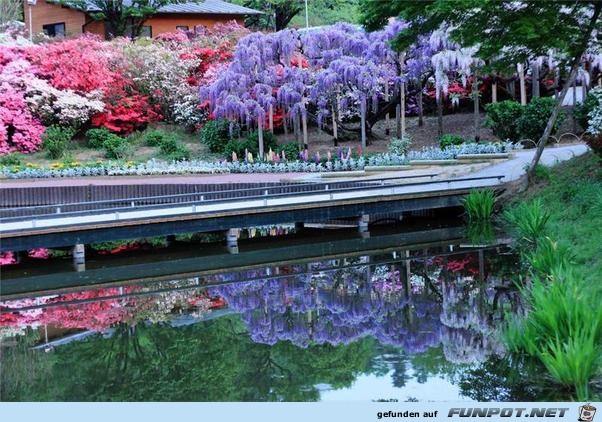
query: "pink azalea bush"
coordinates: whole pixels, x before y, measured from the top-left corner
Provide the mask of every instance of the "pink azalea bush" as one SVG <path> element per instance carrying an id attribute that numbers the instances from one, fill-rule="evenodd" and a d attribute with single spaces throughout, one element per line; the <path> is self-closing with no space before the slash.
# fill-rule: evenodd
<path id="1" fill-rule="evenodd" d="M 90 127 L 104 127 L 116 133 L 125 134 L 144 129 L 149 123 L 161 120 L 180 124 L 190 129 L 198 128 L 208 117 L 207 109 L 199 101 L 198 88 L 214 81 L 232 57 L 232 51 L 238 39 L 250 32 L 235 22 L 213 28 L 163 34 L 153 40 L 140 40 L 118 39 L 108 42 L 89 34 L 70 39 L 46 40 L 39 44 L 15 42 L 16 38 L 11 36 L 10 42 L 4 43 L 0 39 L 0 154 L 15 152 L 30 153 L 39 149 L 45 128 L 51 125 L 67 126 L 81 132 Z"/>

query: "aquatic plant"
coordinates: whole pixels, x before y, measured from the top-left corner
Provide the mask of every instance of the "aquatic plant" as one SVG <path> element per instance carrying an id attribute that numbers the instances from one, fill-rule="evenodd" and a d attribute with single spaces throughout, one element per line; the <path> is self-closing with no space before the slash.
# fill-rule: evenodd
<path id="1" fill-rule="evenodd" d="M 490 244 L 494 241 L 495 237 L 495 230 L 493 224 L 489 221 L 470 221 L 466 228 L 466 238 L 473 244 L 477 245 L 486 244 Z"/>
<path id="2" fill-rule="evenodd" d="M 536 249 L 531 253 L 526 255 L 526 259 L 531 268 L 534 273 L 543 277 L 549 277 L 556 271 L 562 271 L 568 269 L 574 261 L 574 256 L 568 247 L 564 245 L 560 245 L 548 237 L 544 237 L 546 238 L 539 242 Z"/>
<path id="3" fill-rule="evenodd" d="M 532 282 L 521 290 L 522 295 L 529 308 L 528 314 L 524 317 L 514 317 L 505 330 L 504 337 L 510 350 L 519 353 L 524 352 L 536 358 L 543 364 L 554 379 L 561 384 L 573 387 L 579 400 L 587 400 L 589 389 L 589 382 L 598 370 L 597 363 L 602 351 L 602 309 L 596 299 L 598 295 L 593 290 L 575 270 L 568 268 L 555 268 L 550 274 L 548 279 L 535 275 Z"/>
<path id="4" fill-rule="evenodd" d="M 464 198 L 463 205 L 470 221 L 486 221 L 491 219 L 495 202 L 495 194 L 493 190 L 489 189 L 483 189 L 481 190 L 473 190 Z"/>
<path id="5" fill-rule="evenodd" d="M 504 212 L 504 217 L 517 231 L 520 239 L 535 244 L 543 236 L 546 228 L 546 224 L 551 215 L 544 209 L 540 199 L 536 199 L 530 202 L 523 202 L 515 206 Z"/>

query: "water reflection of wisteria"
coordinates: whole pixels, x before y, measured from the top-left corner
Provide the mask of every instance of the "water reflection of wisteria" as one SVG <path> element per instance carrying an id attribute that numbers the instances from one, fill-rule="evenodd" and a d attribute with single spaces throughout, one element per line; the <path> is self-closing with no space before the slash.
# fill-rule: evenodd
<path id="1" fill-rule="evenodd" d="M 402 348 L 409 353 L 420 353 L 442 344 L 447 361 L 462 363 L 483 361 L 489 355 L 502 353 L 503 349 L 496 332 L 497 323 L 503 316 L 503 307 L 497 305 L 499 289 L 504 282 L 492 276 L 487 280 L 479 271 L 479 261 L 468 255 L 453 259 L 411 259 L 398 264 L 371 265 L 368 257 L 357 259 L 354 266 L 332 270 L 340 261 L 327 261 L 308 265 L 304 274 L 298 275 L 299 268 L 283 267 L 212 276 L 211 281 L 219 282 L 254 279 L 250 282 L 242 281 L 210 289 L 210 294 L 223 297 L 230 308 L 241 314 L 253 341 L 270 345 L 287 340 L 300 347 L 306 347 L 312 344 L 347 344 L 367 336 L 373 336 L 382 344 Z"/>

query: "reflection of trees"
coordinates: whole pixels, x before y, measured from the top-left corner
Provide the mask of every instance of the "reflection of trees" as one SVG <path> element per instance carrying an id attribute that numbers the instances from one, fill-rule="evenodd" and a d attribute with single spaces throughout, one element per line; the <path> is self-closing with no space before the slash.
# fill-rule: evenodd
<path id="1" fill-rule="evenodd" d="M 522 359 L 506 358 L 492 356 L 477 367 L 464 372 L 460 377 L 460 386 L 462 394 L 480 402 L 493 401 L 515 401 L 519 402 L 538 401 L 565 401 L 570 399 L 570 391 L 560 391 L 553 383 L 549 383 L 545 377 L 541 377 L 542 368 L 533 363 Z"/>
<path id="2" fill-rule="evenodd" d="M 299 348 L 286 341 L 273 346 L 254 343 L 243 330 L 243 326 L 238 316 L 227 316 L 216 320 L 175 329 L 161 324 L 136 327 L 135 331 L 123 326 L 111 339 L 98 335 L 81 342 L 74 342 L 57 348 L 54 353 L 37 355 L 48 362 L 54 362 L 49 368 L 50 373 L 36 374 L 36 383 L 26 391 L 20 391 L 20 386 L 13 386 L 13 397 L 25 400 L 75 401 L 226 401 L 315 400 L 319 398 L 318 384 L 327 384 L 337 388 L 349 386 L 359 374 L 368 371 L 370 359 L 374 354 L 375 346 L 372 340 L 366 339 L 346 345 L 335 346 L 327 345 Z"/>

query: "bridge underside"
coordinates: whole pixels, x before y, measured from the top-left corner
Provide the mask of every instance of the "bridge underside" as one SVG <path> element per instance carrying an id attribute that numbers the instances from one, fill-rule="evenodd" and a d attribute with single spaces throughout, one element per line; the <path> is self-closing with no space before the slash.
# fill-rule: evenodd
<path id="1" fill-rule="evenodd" d="M 210 232 L 245 227 L 312 221 L 322 221 L 354 217 L 367 214 L 383 214 L 457 207 L 461 205 L 465 192 L 459 192 L 454 194 L 408 198 L 382 198 L 371 201 L 339 204 L 335 203 L 320 203 L 312 206 L 294 207 L 275 207 L 259 211 L 242 209 L 228 214 L 220 213 L 206 213 L 180 218 L 157 218 L 150 220 L 139 220 L 116 222 L 109 224 L 96 224 L 88 226 L 64 227 L 52 232 L 45 230 L 33 230 L 12 234 L 7 232 L 0 243 L 0 251 L 21 251 L 41 247 L 53 248 L 108 241 L 197 232 Z"/>

